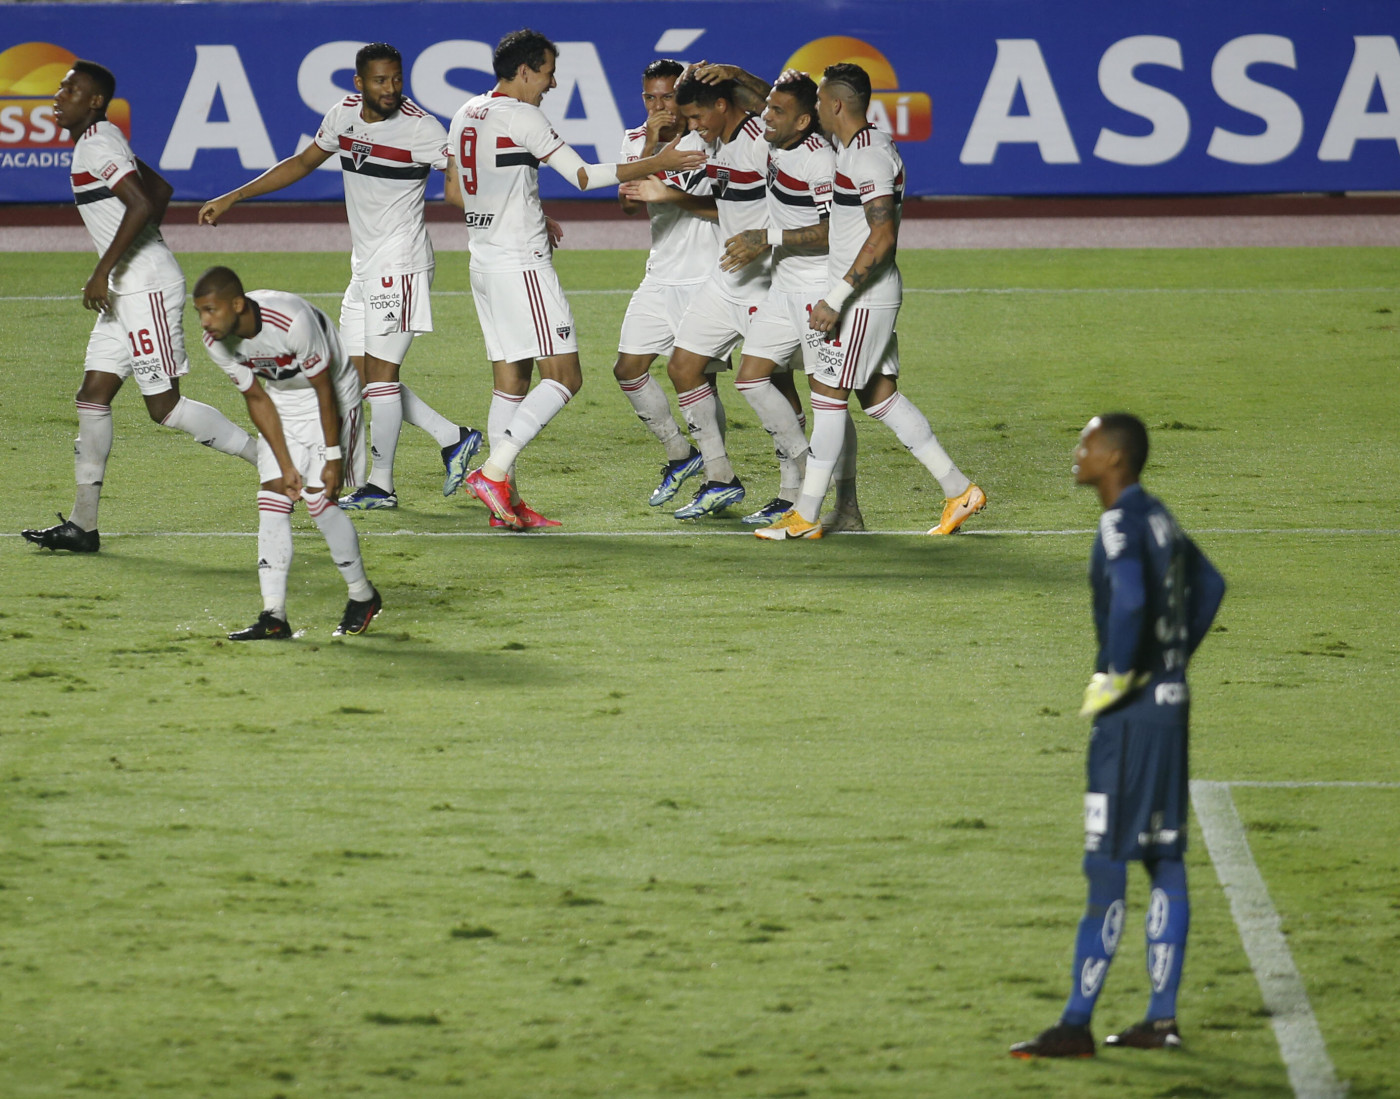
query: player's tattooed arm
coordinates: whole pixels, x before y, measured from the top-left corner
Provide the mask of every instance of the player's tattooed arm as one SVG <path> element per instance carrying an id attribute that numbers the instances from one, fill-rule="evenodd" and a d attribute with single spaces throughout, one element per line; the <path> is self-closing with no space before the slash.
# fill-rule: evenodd
<path id="1" fill-rule="evenodd" d="M 153 210 L 148 223 L 159 227 L 167 210 L 169 201 L 173 195 L 173 186 L 155 170 L 138 158 L 136 162 L 141 180 Z"/>
<path id="2" fill-rule="evenodd" d="M 197 216 L 197 224 L 217 225 L 221 217 L 237 202 L 282 189 L 308 176 L 332 155 L 312 142 L 298 153 L 285 159 L 248 183 L 203 204 Z"/>
<path id="3" fill-rule="evenodd" d="M 770 249 L 768 230 L 753 229 L 740 232 L 726 241 L 724 253 L 721 258 L 721 268 L 726 271 L 735 271 L 747 265 Z M 817 225 L 782 231 L 782 245 L 785 249 L 806 254 L 819 254 L 827 251 L 828 234 L 827 223 L 824 219 Z"/>
<path id="4" fill-rule="evenodd" d="M 896 207 L 892 196 L 880 196 L 865 204 L 864 208 L 869 234 L 844 280 L 852 289 L 848 297 L 859 293 L 894 255 L 897 245 L 898 224 Z M 832 332 L 838 325 L 841 307 L 834 307 L 824 299 L 813 309 L 808 327 L 821 332 Z"/>
<path id="5" fill-rule="evenodd" d="M 865 204 L 864 213 L 870 232 L 846 278 L 858 293 L 881 267 L 894 255 L 897 244 L 897 212 L 893 196 L 879 196 Z"/>
<path id="6" fill-rule="evenodd" d="M 271 490 L 281 492 L 294 502 L 299 498 L 303 487 L 303 480 L 292 461 L 285 439 L 280 418 L 272 401 L 255 377 L 244 395 L 250 419 L 262 438 L 267 442 L 281 470 L 281 477 L 276 481 L 269 483 Z"/>
<path id="7" fill-rule="evenodd" d="M 464 211 L 464 200 L 460 189 L 459 174 L 455 158 L 449 155 L 445 174 L 444 199 L 446 203 L 460 211 Z"/>

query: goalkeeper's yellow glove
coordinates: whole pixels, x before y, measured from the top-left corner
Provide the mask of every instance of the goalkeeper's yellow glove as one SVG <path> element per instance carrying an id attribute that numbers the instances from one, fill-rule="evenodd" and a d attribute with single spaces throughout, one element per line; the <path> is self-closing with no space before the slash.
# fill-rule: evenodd
<path id="1" fill-rule="evenodd" d="M 1150 673 L 1136 674 L 1130 671 L 1125 673 L 1110 672 L 1094 673 L 1085 691 L 1080 717 L 1095 717 L 1103 711 L 1119 701 L 1132 690 L 1145 684 L 1150 678 Z"/>

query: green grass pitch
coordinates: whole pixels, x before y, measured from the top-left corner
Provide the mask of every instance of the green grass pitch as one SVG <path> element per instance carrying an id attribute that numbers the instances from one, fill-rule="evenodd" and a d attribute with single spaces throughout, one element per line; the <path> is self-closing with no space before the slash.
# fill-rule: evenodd
<path id="1" fill-rule="evenodd" d="M 609 376 L 616 335 L 639 253 L 560 254 L 582 336 L 586 387 L 523 458 L 525 498 L 584 537 L 489 535 L 479 504 L 441 497 L 437 446 L 406 427 L 398 458 L 400 510 L 355 519 L 386 610 L 364 637 L 331 641 L 345 595 L 322 542 L 299 509 L 289 610 L 297 641 L 241 647 L 222 638 L 257 615 L 255 483 L 247 467 L 149 423 L 133 386 L 119 398 L 96 558 L 70 558 L 0 537 L 0 1090 L 6 1096 L 901 1097 L 1273 1097 L 1293 1094 L 1261 996 L 1199 834 L 1188 857 L 1195 911 L 1181 1004 L 1185 1051 L 1062 1063 L 1015 1063 L 1005 1046 L 1054 1022 L 1064 998 L 1082 895 L 1080 809 L 1085 723 L 1074 715 L 1092 654 L 1085 566 L 1098 504 L 1068 477 L 1070 445 L 1091 413 L 1127 407 L 1154 428 L 1147 486 L 1162 495 L 1231 581 L 1219 625 L 1194 662 L 1194 775 L 1218 781 L 1400 783 L 1397 743 L 1397 250 L 905 252 L 902 385 L 992 503 L 962 537 L 928 540 L 940 493 L 885 429 L 860 421 L 863 508 L 873 535 L 762 545 L 730 517 L 684 526 L 646 506 L 661 456 Z M 1331 1055 L 1352 1097 L 1400 1094 L 1393 976 L 1400 943 L 1400 788 L 1250 786 L 1233 794 Z M 49 523 L 72 499 L 73 395 L 90 320 L 75 297 L 93 262 L 86 254 L 8 257 L 0 276 L 0 531 Z M 483 425 L 490 382 L 469 298 L 465 255 L 441 255 L 434 302 L 438 331 L 414 345 L 404 378 L 444 413 Z M 299 291 L 333 314 L 347 270 L 343 255 L 185 255 L 186 275 L 230 261 L 251 285 Z M 1099 1036 L 1142 1016 L 1144 876 L 1133 871 L 1125 942 L 1095 1017 Z M 735 464 L 759 503 L 777 487 L 768 438 L 725 380 Z M 203 354 L 191 309 L 188 393 L 247 423 L 240 397 Z"/>

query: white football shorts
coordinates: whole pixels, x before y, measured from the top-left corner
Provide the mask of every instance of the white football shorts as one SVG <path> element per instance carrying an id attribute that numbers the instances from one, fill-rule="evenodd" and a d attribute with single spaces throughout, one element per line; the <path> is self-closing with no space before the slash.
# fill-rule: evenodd
<path id="1" fill-rule="evenodd" d="M 324 450 L 325 444 L 318 411 L 314 407 L 308 412 L 294 412 L 279 406 L 278 411 L 290 457 L 309 489 L 323 486 L 322 469 L 325 463 Z M 342 491 L 364 484 L 366 472 L 366 441 L 360 403 L 356 403 L 350 411 L 341 415 L 340 444 L 342 451 Z M 259 435 L 257 450 L 259 483 L 274 481 L 281 476 L 281 469 L 268 442 Z"/>
<path id="2" fill-rule="evenodd" d="M 553 266 L 545 266 L 512 272 L 482 272 L 473 267 L 470 272 L 472 293 L 488 356 L 492 362 L 515 362 L 578 353 L 577 332 L 573 316 Z"/>
<path id="3" fill-rule="evenodd" d="M 714 359 L 724 359 L 743 342 L 753 315 L 758 311 L 758 304 L 735 302 L 725 297 L 719 290 L 714 281 L 708 281 L 697 293 L 684 314 L 676 335 L 675 346 Z"/>
<path id="4" fill-rule="evenodd" d="M 432 332 L 433 328 L 430 293 L 434 272 L 432 268 L 419 272 L 381 275 L 351 281 L 342 299 L 339 323 L 341 336 L 347 355 L 357 358 L 366 354 L 390 363 L 402 364 L 415 334 Z"/>
<path id="5" fill-rule="evenodd" d="M 752 318 L 743 347 L 743 355 L 773 361 L 776 373 L 792 369 L 793 356 L 800 355 L 800 365 L 810 374 L 815 367 L 817 352 L 823 342 L 821 334 L 812 330 L 808 325 L 811 310 L 822 295 L 819 291 L 800 293 L 772 290 Z"/>
<path id="6" fill-rule="evenodd" d="M 817 349 L 815 365 L 806 368 L 810 377 L 831 387 L 853 391 L 864 389 L 878 373 L 897 378 L 899 371 L 899 354 L 895 325 L 899 306 L 848 308 L 841 317 L 836 338 L 822 342 Z"/>
<path id="7" fill-rule="evenodd" d="M 114 374 L 123 379 L 134 377 L 143 395 L 152 396 L 170 391 L 172 380 L 187 375 L 189 368 L 183 336 L 182 322 L 186 293 L 184 283 L 178 282 L 154 291 L 108 295 L 113 308 L 99 315 L 90 336 L 85 356 L 85 370 Z"/>

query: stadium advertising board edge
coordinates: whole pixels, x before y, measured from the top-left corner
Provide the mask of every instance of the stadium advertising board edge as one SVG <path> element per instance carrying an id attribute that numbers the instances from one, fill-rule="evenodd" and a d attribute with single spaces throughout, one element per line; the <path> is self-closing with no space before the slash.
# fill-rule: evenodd
<path id="1" fill-rule="evenodd" d="M 1391 0 L 1245 0 L 1229 7 L 1203 1 L 1048 4 L 1035 0 L 890 0 L 878 6 L 841 0 L 816 5 L 760 0 L 659 5 L 610 0 L 582 3 L 443 3 L 430 0 L 393 6 L 351 3 L 35 4 L 9 6 L 0 36 L 0 202 L 67 202 L 71 141 L 52 124 L 51 93 L 75 55 L 98 60 L 115 70 L 120 84 L 111 115 L 144 159 L 158 166 L 182 200 L 213 195 L 305 146 L 325 110 L 351 89 L 355 48 L 385 38 L 403 50 L 407 94 L 446 121 L 465 98 L 491 87 L 491 48 L 502 33 L 528 24 L 560 42 L 559 86 L 543 103 L 559 133 L 589 159 L 615 160 L 625 127 L 640 119 L 639 72 L 654 56 L 731 61 L 768 77 L 790 64 L 814 72 L 835 61 L 855 60 L 873 76 L 872 123 L 895 134 L 909 169 L 911 195 L 998 195 L 1387 190 L 1400 183 L 1400 8 Z M 326 170 L 282 193 L 281 198 L 328 199 L 341 195 L 333 160 Z M 551 171 L 540 176 L 546 198 L 577 194 Z M 160 44 L 153 57 L 151 20 L 160 20 Z"/>

